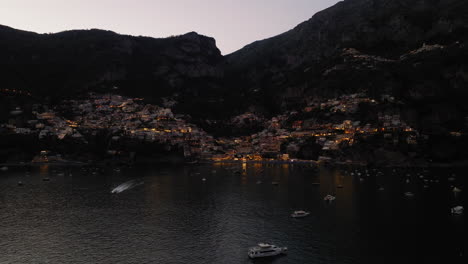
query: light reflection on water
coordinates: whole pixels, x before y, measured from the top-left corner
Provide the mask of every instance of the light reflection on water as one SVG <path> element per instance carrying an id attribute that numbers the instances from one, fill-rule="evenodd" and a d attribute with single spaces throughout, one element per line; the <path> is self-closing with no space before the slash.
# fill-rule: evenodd
<path id="1" fill-rule="evenodd" d="M 459 253 L 466 251 L 466 218 L 450 216 L 450 206 L 465 204 L 463 193 L 456 197 L 450 193 L 450 185 L 464 186 L 464 177 L 458 177 L 456 182 L 447 182 L 446 176 L 458 171 L 443 169 L 428 172 L 424 177 L 433 181 L 429 189 L 422 189 L 424 181 L 417 176 L 421 169 L 396 170 L 385 169 L 382 176 L 370 169 L 368 177 L 361 168 L 362 177 L 349 175 L 355 168 L 340 169 L 323 167 L 317 169 L 308 165 L 239 163 L 176 167 L 148 167 L 126 168 L 120 172 L 102 168 L 58 168 L 45 165 L 32 169 L 29 175 L 24 168 L 12 168 L 0 178 L 0 218 L 2 222 L 0 248 L 0 263 L 94 263 L 101 262 L 126 263 L 251 263 L 246 256 L 246 249 L 258 242 L 270 242 L 290 247 L 289 255 L 261 263 L 353 263 L 393 261 L 400 263 L 423 260 L 430 263 L 440 259 L 459 261 Z M 135 179 L 141 180 L 145 183 L 117 194 L 110 193 L 116 185 Z M 291 219 L 290 212 L 300 209 L 311 211 L 311 216 L 303 219 Z M 328 194 L 336 195 L 336 201 L 327 204 L 322 198 Z M 409 189 L 416 194 L 410 200 L 402 194 Z M 411 173 L 410 183 L 406 183 L 406 173 Z M 25 186 L 17 186 L 17 181 L 22 181 Z M 378 191 L 379 186 L 385 186 L 385 191 Z M 50 177 L 49 183 L 42 180 Z"/>

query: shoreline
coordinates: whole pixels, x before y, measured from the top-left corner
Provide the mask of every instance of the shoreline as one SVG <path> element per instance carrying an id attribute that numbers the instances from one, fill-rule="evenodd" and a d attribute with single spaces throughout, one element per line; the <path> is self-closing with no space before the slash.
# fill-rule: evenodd
<path id="1" fill-rule="evenodd" d="M 337 166 L 335 167 L 349 166 L 366 167 L 370 164 L 363 162 L 342 162 L 306 160 L 276 160 L 254 161 L 230 160 L 218 161 L 204 160 L 200 160 L 194 163 L 192 162 L 156 162 L 152 163 L 144 162 L 137 162 L 130 165 L 169 164 L 184 165 L 188 166 L 212 164 L 254 164 L 277 165 L 282 165 L 286 164 L 291 165 L 309 165 L 318 167 L 319 166 Z M 34 167 L 46 165 L 59 167 L 62 166 L 100 166 L 109 165 L 109 163 L 104 161 L 80 162 L 82 161 L 64 161 L 60 162 L 24 162 L 0 163 L 0 167 Z M 449 163 L 403 164 L 393 164 L 371 165 L 371 167 L 390 168 L 443 168 L 458 167 L 456 168 L 468 167 L 468 160 L 459 162 Z M 121 165 L 111 164 L 116 167 L 121 167 Z"/>

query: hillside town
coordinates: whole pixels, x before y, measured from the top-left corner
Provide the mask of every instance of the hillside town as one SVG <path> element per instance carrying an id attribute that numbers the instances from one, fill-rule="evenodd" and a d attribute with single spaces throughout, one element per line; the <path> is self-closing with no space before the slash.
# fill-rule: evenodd
<path id="1" fill-rule="evenodd" d="M 54 107 L 37 104 L 33 105 L 29 120 L 24 121 L 24 111 L 19 106 L 11 110 L 9 122 L 0 125 L 1 130 L 21 135 L 35 136 L 40 140 L 54 138 L 60 142 L 66 140 L 79 144 L 89 144 L 90 139 L 100 131 L 108 133 L 107 156 L 124 156 L 129 154 L 121 143 L 130 140 L 141 142 L 155 143 L 163 146 L 168 150 L 178 150 L 186 160 L 215 161 L 339 161 L 354 162 L 342 152 L 371 137 L 378 137 L 387 144 L 392 145 L 404 144 L 410 146 L 416 146 L 426 138 L 404 122 L 398 113 L 378 112 L 375 123 L 365 122 L 356 118 L 356 114 L 363 103 L 375 108 L 383 102 L 387 104 L 397 104 L 391 96 L 383 96 L 379 101 L 372 99 L 362 93 L 347 95 L 320 102 L 312 101 L 300 111 L 293 111 L 267 119 L 257 114 L 249 112 L 233 117 L 227 125 L 238 128 L 246 123 L 258 123 L 262 130 L 255 133 L 235 137 L 229 136 L 214 137 L 195 124 L 187 122 L 190 118 L 184 115 L 174 114 L 171 107 L 175 102 L 165 101 L 163 106 L 145 103 L 143 98 L 133 98 L 109 94 L 91 94 L 85 99 L 67 100 Z M 460 136 L 460 132 L 452 132 L 452 136 Z M 339 120 L 332 117 L 339 114 Z"/>

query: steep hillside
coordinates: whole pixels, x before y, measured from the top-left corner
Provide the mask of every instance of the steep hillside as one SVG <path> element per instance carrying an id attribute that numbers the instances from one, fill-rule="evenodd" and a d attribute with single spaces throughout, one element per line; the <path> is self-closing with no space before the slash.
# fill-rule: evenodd
<path id="1" fill-rule="evenodd" d="M 372 90 L 375 95 L 387 93 L 403 96 L 410 94 L 412 89 L 418 89 L 419 93 L 427 93 L 420 86 L 429 82 L 431 87 L 440 87 L 439 91 L 427 91 L 428 95 L 437 97 L 443 95 L 445 99 L 455 98 L 447 93 L 453 90 L 454 95 L 467 95 L 467 91 L 460 91 L 462 84 L 466 79 L 459 77 L 467 75 L 467 66 L 465 60 L 459 55 L 466 55 L 465 43 L 468 38 L 468 2 L 464 0 L 345 0 L 330 8 L 318 13 L 292 30 L 276 37 L 256 42 L 228 56 L 226 60 L 227 73 L 235 87 L 241 87 L 240 93 L 247 98 L 253 98 L 245 105 L 254 105 L 268 112 L 279 112 L 294 106 L 304 104 L 306 99 L 321 97 L 331 97 L 346 93 L 362 90 Z M 350 48 L 369 56 L 378 57 L 379 66 L 372 69 L 365 67 L 351 71 L 341 70 L 339 74 L 329 75 L 330 69 L 336 69 L 351 64 L 344 50 Z M 421 48 L 425 45 L 437 44 L 447 46 L 443 53 L 431 55 L 429 62 L 423 57 L 419 57 L 417 70 L 400 60 L 401 56 Z M 454 54 L 450 59 L 444 57 L 447 53 Z M 382 68 L 382 64 L 389 65 Z"/>
<path id="2" fill-rule="evenodd" d="M 184 35 L 163 39 L 120 35 L 113 32 L 100 30 L 84 30 L 68 31 L 55 34 L 37 34 L 0 26 L 0 71 L 2 78 L 1 88 L 26 90 L 37 96 L 56 97 L 60 98 L 88 91 L 98 91 L 117 90 L 121 93 L 150 98 L 180 94 L 191 96 L 209 97 L 216 93 L 216 85 L 223 73 L 215 66 L 223 59 L 213 39 L 193 32 Z"/>
<path id="3" fill-rule="evenodd" d="M 225 57 L 221 56 L 214 39 L 193 33 L 164 39 L 127 36 L 100 30 L 70 31 L 54 34 L 37 34 L 0 26 L 0 71 L 2 88 L 24 90 L 41 97 L 61 98 L 91 91 L 118 91 L 118 93 L 158 100 L 162 97 L 169 97 L 177 102 L 176 111 L 202 117 L 221 119 L 250 110 L 269 116 L 304 106 L 315 100 L 363 91 L 377 98 L 384 94 L 391 94 L 404 103 L 403 112 L 409 112 L 412 120 L 432 119 L 429 109 L 446 109 L 449 114 L 437 118 L 442 123 L 455 123 L 468 114 L 461 98 L 466 98 L 468 69 L 466 59 L 468 35 L 468 0 L 345 0 L 330 8 L 318 13 L 292 30 L 273 38 L 255 42 L 236 52 Z"/>

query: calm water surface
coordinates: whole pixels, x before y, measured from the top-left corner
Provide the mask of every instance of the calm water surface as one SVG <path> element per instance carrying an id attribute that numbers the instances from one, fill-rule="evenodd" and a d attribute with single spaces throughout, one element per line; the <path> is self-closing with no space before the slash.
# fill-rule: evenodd
<path id="1" fill-rule="evenodd" d="M 466 216 L 452 216 L 449 208 L 458 205 L 466 205 L 464 182 L 465 170 L 443 169 L 425 171 L 421 169 L 387 169 L 379 171 L 347 168 L 343 169 L 322 168 L 318 169 L 302 165 L 225 164 L 192 166 L 123 168 L 120 172 L 109 168 L 92 169 L 55 167 L 15 168 L 0 173 L 0 263 L 274 263 L 463 263 L 468 252 Z M 289 247 L 289 255 L 277 258 L 255 261 L 247 259 L 247 248 L 259 242 L 267 242 Z M 117 186 L 130 180 L 141 184 L 117 194 L 110 193 Z M 311 216 L 301 219 L 290 218 L 292 211 L 300 209 L 311 211 Z M 333 203 L 323 202 L 323 196 L 334 193 L 337 198 Z M 451 185 L 460 187 L 464 191 L 456 196 L 451 191 Z M 414 192 L 414 198 L 404 197 L 407 191 Z M 454 173 L 456 178 L 454 182 L 447 180 Z M 279 186 L 271 185 L 273 181 L 279 182 Z M 24 186 L 17 186 L 20 180 Z"/>

